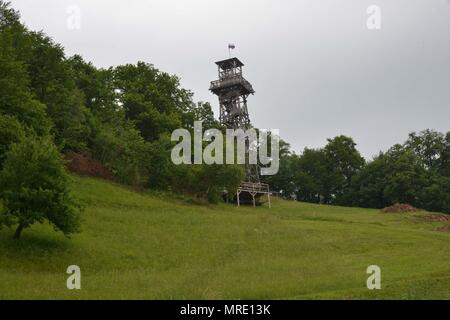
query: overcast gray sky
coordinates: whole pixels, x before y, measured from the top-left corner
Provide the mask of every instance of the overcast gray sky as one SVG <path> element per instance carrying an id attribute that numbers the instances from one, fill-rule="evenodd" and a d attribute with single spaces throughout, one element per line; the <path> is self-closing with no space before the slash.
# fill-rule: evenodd
<path id="1" fill-rule="evenodd" d="M 38 0 L 12 0 L 13 7 L 20 10 L 25 24 L 32 29 L 44 31 L 64 46 L 68 55 L 78 53 L 99 67 L 105 67 L 140 61 L 152 63 L 160 69 L 181 77 L 182 85 L 195 93 L 195 99 L 211 102 L 218 117 L 218 100 L 208 90 L 210 81 L 217 77 L 214 61 L 228 57 L 227 43 L 234 43 L 237 47 L 232 53 L 245 63 L 245 75 L 257 91 L 248 101 L 251 120 L 255 127 L 280 129 L 281 136 L 290 143 L 294 151 L 299 152 L 305 147 L 322 147 L 328 138 L 341 134 L 352 136 L 367 159 L 397 142 L 404 142 L 409 132 L 432 128 L 442 132 L 450 130 L 450 0 L 179 0 Z M 373 3 L 381 8 L 381 30 L 369 30 L 366 25 L 367 17 L 366 8 Z M 75 4 L 81 9 L 81 29 L 70 30 L 67 26 L 68 15 L 66 9 Z"/>

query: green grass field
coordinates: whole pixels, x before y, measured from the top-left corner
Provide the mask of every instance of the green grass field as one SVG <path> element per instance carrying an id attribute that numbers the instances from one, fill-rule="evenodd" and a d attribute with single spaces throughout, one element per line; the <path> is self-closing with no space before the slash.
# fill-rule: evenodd
<path id="1" fill-rule="evenodd" d="M 76 196 L 85 204 L 83 232 L 68 239 L 47 225 L 37 225 L 25 230 L 20 241 L 12 240 L 13 229 L 0 230 L 0 299 L 34 298 L 43 299 L 126 299 L 130 298 L 161 299 L 450 299 L 450 233 L 436 231 L 437 227 L 446 225 L 441 222 L 428 222 L 421 218 L 422 213 L 406 214 L 388 214 L 375 210 L 326 206 L 275 200 L 272 208 L 236 207 L 232 205 L 200 205 L 153 194 L 138 193 L 118 185 L 94 179 L 76 177 L 73 184 Z M 381 266 L 382 290 L 367 290 L 366 285 L 366 267 L 373 264 Z M 67 267 L 73 264 L 80 266 L 82 275 L 80 291 L 66 289 Z"/>

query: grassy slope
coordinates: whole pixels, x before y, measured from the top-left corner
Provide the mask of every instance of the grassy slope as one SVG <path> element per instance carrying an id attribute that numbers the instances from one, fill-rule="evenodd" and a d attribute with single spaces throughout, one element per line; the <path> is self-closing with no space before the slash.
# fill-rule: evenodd
<path id="1" fill-rule="evenodd" d="M 231 205 L 205 206 L 193 205 L 133 192 L 121 186 L 89 178 L 75 178 L 74 185 L 77 195 L 85 204 L 83 232 L 68 240 L 47 225 L 37 225 L 24 231 L 23 238 L 19 243 L 11 239 L 13 230 L 3 229 L 0 233 L 0 298 L 150 298 L 154 299 L 189 298 L 289 299 L 318 298 L 416 298 L 450 298 L 450 233 L 436 232 L 435 228 L 443 223 L 422 222 L 418 214 L 384 214 L 376 210 L 324 206 L 276 200 L 272 209 L 243 207 L 237 208 Z M 82 291 L 66 290 L 66 267 L 71 264 L 80 265 L 82 272 Z M 382 270 L 382 290 L 369 290 L 365 287 L 367 265 L 378 264 Z"/>

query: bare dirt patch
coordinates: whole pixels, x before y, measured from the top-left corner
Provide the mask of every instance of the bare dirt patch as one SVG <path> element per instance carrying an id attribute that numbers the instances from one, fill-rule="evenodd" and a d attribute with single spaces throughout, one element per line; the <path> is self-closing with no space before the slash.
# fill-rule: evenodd
<path id="1" fill-rule="evenodd" d="M 386 207 L 382 209 L 382 212 L 389 213 L 399 213 L 416 212 L 420 210 L 416 208 L 411 205 L 407 204 L 403 204 L 397 203 L 393 205 L 392 206 Z"/>
<path id="2" fill-rule="evenodd" d="M 426 214 L 428 215 L 424 215 L 423 218 L 424 219 L 428 221 L 439 222 L 450 222 L 450 215 L 438 214 Z"/>
<path id="3" fill-rule="evenodd" d="M 67 162 L 65 167 L 70 171 L 79 175 L 85 176 L 96 177 L 105 179 L 109 180 L 113 180 L 113 175 L 102 163 L 97 160 L 93 159 L 90 155 L 86 154 L 81 154 L 70 151 L 64 154 L 64 158 Z"/>

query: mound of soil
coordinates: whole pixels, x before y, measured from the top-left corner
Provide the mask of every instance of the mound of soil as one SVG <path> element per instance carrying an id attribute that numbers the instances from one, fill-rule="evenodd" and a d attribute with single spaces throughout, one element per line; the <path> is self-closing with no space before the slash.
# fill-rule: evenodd
<path id="1" fill-rule="evenodd" d="M 75 173 L 79 175 L 86 176 L 97 177 L 109 180 L 113 180 L 113 174 L 99 161 L 94 159 L 90 156 L 86 154 L 81 154 L 70 151 L 64 154 L 64 158 L 67 162 L 66 167 L 69 171 Z"/>
<path id="2" fill-rule="evenodd" d="M 450 222 L 450 215 L 436 214 L 426 214 L 428 215 L 424 215 L 423 218 L 428 221 L 445 222 Z"/>
<path id="3" fill-rule="evenodd" d="M 407 204 L 403 204 L 397 203 L 391 206 L 387 207 L 386 207 L 382 209 L 382 212 L 389 213 L 398 213 L 415 212 L 420 210 L 416 208 L 411 205 Z"/>

